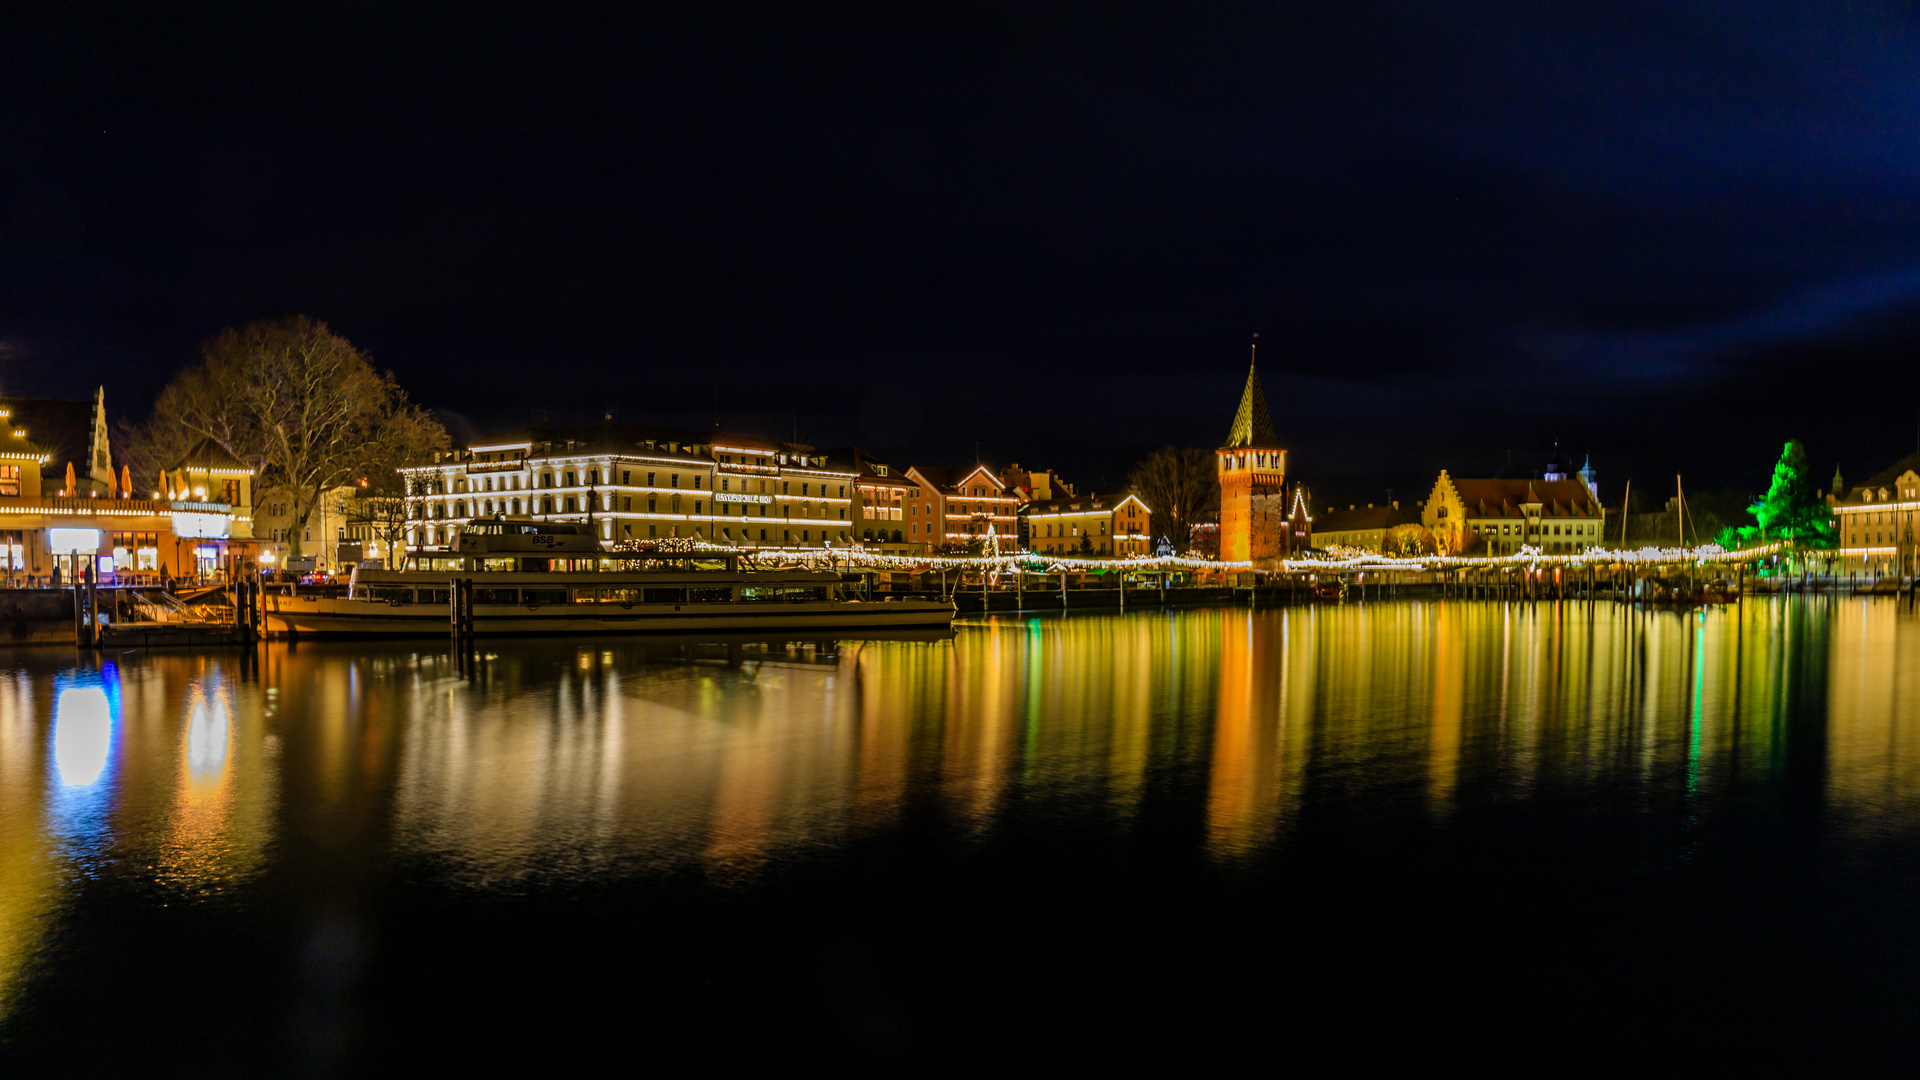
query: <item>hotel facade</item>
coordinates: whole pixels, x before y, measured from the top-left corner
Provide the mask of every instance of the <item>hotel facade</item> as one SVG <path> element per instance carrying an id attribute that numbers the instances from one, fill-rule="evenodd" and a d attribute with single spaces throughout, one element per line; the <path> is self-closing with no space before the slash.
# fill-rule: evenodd
<path id="1" fill-rule="evenodd" d="M 607 424 L 591 426 L 530 428 L 475 440 L 471 446 L 444 453 L 434 462 L 401 470 L 407 492 L 407 534 L 413 550 L 444 550 L 462 526 L 477 518 L 506 515 L 553 521 L 591 522 L 603 543 L 615 545 L 676 537 L 745 548 L 814 549 L 850 546 L 854 535 L 855 474 L 811 447 L 719 433 Z"/>

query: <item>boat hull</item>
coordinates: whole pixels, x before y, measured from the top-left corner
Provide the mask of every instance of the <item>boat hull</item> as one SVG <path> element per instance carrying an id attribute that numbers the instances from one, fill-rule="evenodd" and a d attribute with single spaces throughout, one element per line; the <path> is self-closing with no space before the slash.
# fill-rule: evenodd
<path id="1" fill-rule="evenodd" d="M 737 602 L 675 605 L 557 603 L 541 605 L 475 605 L 472 631 L 478 636 L 637 634 L 724 631 L 837 631 L 861 629 L 946 627 L 954 619 L 954 605 L 933 600 L 749 604 Z M 270 596 L 263 615 L 269 635 L 331 637 L 370 636 L 429 636 L 450 633 L 450 613 L 444 604 L 392 604 L 375 600 Z"/>

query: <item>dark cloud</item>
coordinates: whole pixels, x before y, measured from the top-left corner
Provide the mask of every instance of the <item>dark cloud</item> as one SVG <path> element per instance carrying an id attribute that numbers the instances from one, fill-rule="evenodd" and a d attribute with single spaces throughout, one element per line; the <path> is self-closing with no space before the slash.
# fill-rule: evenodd
<path id="1" fill-rule="evenodd" d="M 1920 285 L 1920 39 L 1899 9 L 1649 4 L 1573 12 L 1563 5 L 1102 6 L 705 10 L 602 18 L 451 8 L 328 7 L 306 16 L 50 6 L 13 11 L 0 38 L 0 322 L 5 386 L 61 394 L 108 382 L 115 406 L 135 411 L 222 324 L 297 311 L 327 319 L 393 368 L 422 400 L 483 427 L 572 414 L 756 427 L 935 462 L 990 457 L 1117 477 L 1135 456 L 1163 442 L 1209 445 L 1224 433 L 1254 330 L 1295 467 L 1338 494 L 1410 489 L 1437 470 L 1537 462 L 1557 438 L 1614 476 L 1688 474 L 1714 485 L 1759 484 L 1786 434 L 1860 472 L 1910 448 Z"/>

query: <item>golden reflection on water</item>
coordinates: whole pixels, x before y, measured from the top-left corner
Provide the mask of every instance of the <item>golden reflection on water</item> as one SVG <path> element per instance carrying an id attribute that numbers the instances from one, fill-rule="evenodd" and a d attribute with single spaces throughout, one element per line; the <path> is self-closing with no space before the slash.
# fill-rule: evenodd
<path id="1" fill-rule="evenodd" d="M 692 873 L 727 882 L 894 828 L 916 813 L 967 839 L 1067 818 L 1126 831 L 1153 805 L 1192 807 L 1199 846 L 1224 864 L 1249 860 L 1283 843 L 1316 804 L 1450 823 L 1462 806 L 1628 790 L 1648 805 L 1706 814 L 1732 796 L 1773 797 L 1796 777 L 1812 779 L 1844 838 L 1869 840 L 1910 830 L 1920 803 L 1920 620 L 1887 600 L 1767 601 L 1679 616 L 1610 606 L 1428 602 L 984 620 L 937 640 L 699 644 L 649 641 L 501 643 L 472 679 L 433 644 L 265 648 L 258 656 L 145 654 L 79 668 L 26 658 L 0 676 L 0 1011 L 65 904 L 93 880 L 132 877 L 188 902 L 208 902 L 330 851 L 371 875 L 390 862 L 454 887 L 497 890 L 623 873 Z"/>

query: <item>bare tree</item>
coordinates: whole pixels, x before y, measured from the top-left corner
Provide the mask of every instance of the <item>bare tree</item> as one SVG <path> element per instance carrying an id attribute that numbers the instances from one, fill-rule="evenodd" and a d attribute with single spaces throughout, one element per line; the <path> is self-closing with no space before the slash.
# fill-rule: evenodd
<path id="1" fill-rule="evenodd" d="M 363 478 L 339 499 L 335 509 L 350 527 L 358 526 L 364 528 L 368 537 L 380 545 L 382 560 L 388 569 L 399 569 L 398 559 L 407 542 L 409 515 L 405 481 L 397 471 L 389 470 L 385 473 Z"/>
<path id="2" fill-rule="evenodd" d="M 364 478 L 384 482 L 396 467 L 421 460 L 449 443 L 444 428 L 408 399 L 390 372 L 378 372 L 361 352 L 318 320 L 298 316 L 227 329 L 203 345 L 201 363 L 177 375 L 157 398 L 153 415 L 130 442 L 128 458 L 138 464 L 148 482 L 201 437 L 211 437 L 256 471 L 256 490 L 282 492 L 290 507 L 289 555 L 299 556 L 304 527 L 326 493 Z"/>
<path id="3" fill-rule="evenodd" d="M 1129 477 L 1132 489 L 1149 507 L 1155 537 L 1168 539 L 1176 550 L 1186 551 L 1190 543 L 1191 528 L 1207 511 L 1219 508 L 1220 493 L 1215 454 L 1206 450 L 1168 446 L 1154 452 L 1136 466 Z"/>
<path id="4" fill-rule="evenodd" d="M 1440 548 L 1439 539 L 1421 524 L 1408 523 L 1390 527 L 1382 534 L 1381 553 L 1388 556 L 1409 557 L 1437 554 Z"/>

